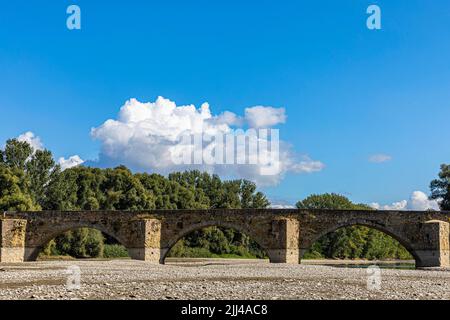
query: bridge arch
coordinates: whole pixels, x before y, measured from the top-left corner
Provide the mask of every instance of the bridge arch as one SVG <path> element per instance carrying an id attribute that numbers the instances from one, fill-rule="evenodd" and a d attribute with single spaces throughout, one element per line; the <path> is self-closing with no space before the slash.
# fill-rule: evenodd
<path id="1" fill-rule="evenodd" d="M 234 230 L 246 235 L 253 241 L 268 255 L 271 261 L 270 252 L 266 244 L 266 240 L 258 236 L 252 229 L 240 224 L 232 222 L 224 221 L 204 221 L 197 223 L 191 224 L 185 227 L 178 232 L 173 236 L 163 245 L 164 249 L 162 251 L 161 262 L 164 263 L 166 258 L 170 251 L 175 245 L 179 241 L 193 232 L 201 230 L 210 227 L 219 227 Z"/>
<path id="2" fill-rule="evenodd" d="M 385 225 L 376 220 L 364 219 L 350 219 L 352 220 L 335 222 L 331 225 L 327 225 L 322 228 L 316 233 L 306 241 L 302 242 L 300 246 L 300 258 L 302 258 L 305 254 L 313 245 L 316 242 L 326 235 L 337 231 L 340 229 L 346 228 L 354 226 L 360 226 L 365 227 L 379 231 L 389 236 L 395 240 L 407 250 L 412 256 L 416 262 L 416 264 L 420 262 L 420 258 L 413 246 L 410 239 L 403 237 L 399 231 L 394 228 Z"/>
<path id="3" fill-rule="evenodd" d="M 38 257 L 40 253 L 44 248 L 50 241 L 67 232 L 76 230 L 84 228 L 90 229 L 97 230 L 110 237 L 128 249 L 128 246 L 125 240 L 112 229 L 100 223 L 94 223 L 86 221 L 87 222 L 78 222 L 66 224 L 61 225 L 50 228 L 42 228 L 41 233 L 36 238 L 36 233 L 26 237 L 25 242 L 25 261 L 35 261 Z"/>

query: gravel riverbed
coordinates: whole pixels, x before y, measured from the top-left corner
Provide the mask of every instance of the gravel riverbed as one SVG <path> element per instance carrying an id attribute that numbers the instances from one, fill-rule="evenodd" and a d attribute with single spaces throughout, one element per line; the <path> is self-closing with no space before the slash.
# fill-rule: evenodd
<path id="1" fill-rule="evenodd" d="M 368 277 L 367 270 L 363 268 L 345 268 L 328 265 L 303 264 L 299 265 L 270 264 L 264 261 L 247 260 L 201 260 L 172 261 L 164 265 L 155 265 L 140 261 L 126 260 L 99 261 L 93 260 L 58 261 L 46 261 L 0 265 L 0 299 L 225 299 L 229 300 L 240 299 L 429 299 L 450 299 L 450 271 L 434 270 L 417 270 L 381 269 L 381 278 L 380 289 L 368 289 Z M 68 269 L 72 266 L 78 266 L 81 273 L 80 288 L 71 290 L 67 287 Z"/>

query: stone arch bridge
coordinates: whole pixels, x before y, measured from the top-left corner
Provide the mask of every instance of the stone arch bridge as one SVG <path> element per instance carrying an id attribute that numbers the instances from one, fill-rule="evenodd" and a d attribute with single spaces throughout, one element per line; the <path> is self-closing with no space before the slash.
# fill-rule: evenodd
<path id="1" fill-rule="evenodd" d="M 299 263 L 302 256 L 320 237 L 341 227 L 360 225 L 377 229 L 395 238 L 413 255 L 417 267 L 450 267 L 449 256 L 449 234 L 450 212 L 439 212 L 352 210 L 247 209 L 219 210 L 163 210 L 132 212 L 124 211 L 92 211 L 68 212 L 54 211 L 32 212 L 5 212 L 0 218 L 0 263 L 11 263 L 35 260 L 43 247 L 52 239 L 63 232 L 83 227 L 95 228 L 107 234 L 126 246 L 131 258 L 162 264 L 168 252 L 175 243 L 190 232 L 210 226 L 220 226 L 234 229 L 248 235 L 264 249 L 273 263 Z"/>

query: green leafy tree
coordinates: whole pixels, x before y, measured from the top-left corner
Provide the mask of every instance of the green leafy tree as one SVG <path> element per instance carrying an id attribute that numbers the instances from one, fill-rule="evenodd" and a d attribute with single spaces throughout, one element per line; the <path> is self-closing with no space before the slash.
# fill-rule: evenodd
<path id="1" fill-rule="evenodd" d="M 440 208 L 443 210 L 450 210 L 450 165 L 443 164 L 439 173 L 439 179 L 433 180 L 430 185 L 431 191 L 431 199 L 435 199 L 440 201 Z"/>
<path id="2" fill-rule="evenodd" d="M 29 187 L 28 182 L 23 171 L 16 169 L 9 168 L 3 164 L 0 164 L 0 211 L 27 211 L 40 210 L 40 207 L 34 203 L 32 198 L 29 193 Z"/>
<path id="3" fill-rule="evenodd" d="M 106 193 L 105 201 L 102 205 L 102 208 L 121 210 L 140 210 L 155 209 L 155 199 L 153 194 L 149 190 L 145 189 L 138 177 L 132 174 L 130 170 L 123 166 L 120 166 L 114 169 L 105 169 L 105 179 L 100 187 Z"/>
<path id="4" fill-rule="evenodd" d="M 33 148 L 26 142 L 21 142 L 16 139 L 11 139 L 6 142 L 5 149 L 0 151 L 0 210 L 11 211 L 40 210 L 40 206 L 36 202 L 32 194 L 32 183 L 30 177 L 26 171 L 26 164 L 33 155 Z"/>
<path id="5" fill-rule="evenodd" d="M 355 204 L 346 197 L 338 194 L 332 193 L 327 193 L 320 195 L 312 195 L 301 201 L 297 202 L 296 206 L 300 209 L 320 209 L 349 210 L 354 210 L 359 209 L 364 210 L 368 210 L 372 209 L 368 206 L 363 204 Z"/>
<path id="6" fill-rule="evenodd" d="M 67 255 L 79 258 L 97 258 L 103 256 L 104 242 L 104 237 L 100 231 L 88 228 L 81 228 L 71 231 L 69 231 L 55 238 L 50 244 L 51 249 L 45 249 L 44 252 L 55 252 L 60 255 Z"/>
<path id="7" fill-rule="evenodd" d="M 11 170 L 15 176 L 20 179 L 21 191 L 31 198 L 33 203 L 41 207 L 45 207 L 46 201 L 48 184 L 59 174 L 59 168 L 54 161 L 51 152 L 47 150 L 33 150 L 32 146 L 27 142 L 15 139 L 11 139 L 6 142 L 5 150 L 0 152 L 1 164 Z"/>
<path id="8" fill-rule="evenodd" d="M 255 183 L 246 180 L 242 180 L 240 184 L 240 192 L 239 190 L 241 204 L 240 205 L 241 208 L 267 208 L 270 204 L 265 195 L 260 192 L 256 192 L 257 187 Z"/>
<path id="9" fill-rule="evenodd" d="M 171 180 L 157 174 L 152 174 L 150 175 L 145 173 L 136 175 L 146 190 L 148 190 L 156 197 L 155 204 L 157 209 L 205 209 L 209 208 L 209 199 L 204 194 L 203 190 L 197 190 L 197 192 L 193 186 L 186 186 L 181 184 L 174 180 Z"/>
<path id="10" fill-rule="evenodd" d="M 33 149 L 29 143 L 24 141 L 19 141 L 16 139 L 11 139 L 6 142 L 5 150 L 2 153 L 3 161 L 8 167 L 12 168 L 25 170 L 25 165 L 27 161 L 33 154 Z"/>
<path id="11" fill-rule="evenodd" d="M 47 188 L 49 183 L 58 176 L 60 172 L 60 168 L 56 164 L 54 160 L 50 151 L 46 150 L 37 150 L 29 159 L 25 164 L 25 171 L 30 181 L 30 191 L 31 195 L 36 203 L 38 203 L 42 207 L 44 207 L 47 200 Z"/>
<path id="12" fill-rule="evenodd" d="M 77 183 L 78 179 L 78 175 L 80 171 L 85 170 L 85 168 L 81 167 L 79 168 L 72 168 L 64 171 L 59 174 L 54 176 L 51 180 L 47 186 L 47 194 L 43 208 L 47 210 L 79 210 L 80 208 L 78 198 L 78 190 L 79 186 Z"/>

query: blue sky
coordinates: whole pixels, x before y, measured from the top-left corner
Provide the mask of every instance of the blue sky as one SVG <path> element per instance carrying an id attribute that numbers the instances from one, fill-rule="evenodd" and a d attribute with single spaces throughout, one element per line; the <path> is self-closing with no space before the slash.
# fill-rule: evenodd
<path id="1" fill-rule="evenodd" d="M 0 13 L 0 142 L 32 130 L 58 158 L 76 154 L 86 160 L 98 158 L 101 145 L 90 136 L 91 128 L 98 127 L 108 119 L 116 119 L 121 106 L 131 97 L 147 103 L 162 95 L 180 105 L 210 103 L 211 113 L 218 114 L 228 110 L 242 116 L 245 108 L 258 105 L 286 108 L 287 122 L 278 126 L 282 140 L 288 142 L 298 154 L 306 154 L 326 165 L 322 171 L 309 174 L 287 174 L 279 185 L 263 188 L 274 202 L 293 203 L 312 193 L 339 192 L 358 202 L 386 204 L 406 199 L 417 189 L 428 193 L 429 182 L 437 176 L 440 164 L 450 162 L 450 3 L 446 1 L 368 1 L 358 0 L 326 1 L 161 1 L 19 1 L 1 3 Z M 66 27 L 66 7 L 71 4 L 79 5 L 82 12 L 82 30 L 70 32 Z M 380 6 L 382 13 L 382 30 L 368 30 L 366 8 L 374 3 Z M 369 162 L 369 157 L 376 154 L 387 154 L 393 159 L 382 163 Z"/>

